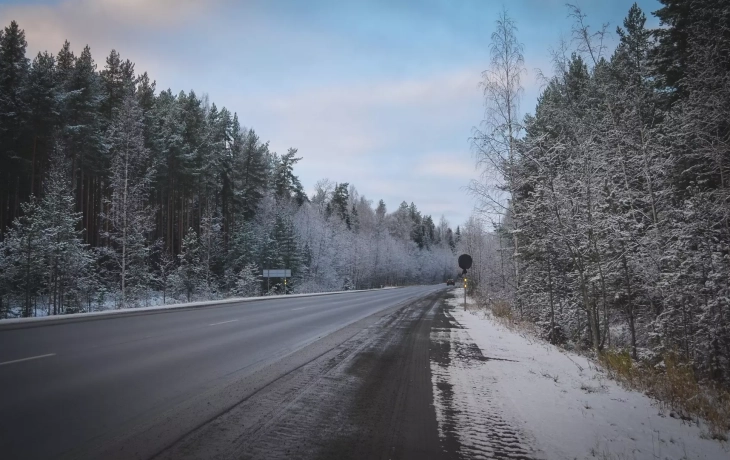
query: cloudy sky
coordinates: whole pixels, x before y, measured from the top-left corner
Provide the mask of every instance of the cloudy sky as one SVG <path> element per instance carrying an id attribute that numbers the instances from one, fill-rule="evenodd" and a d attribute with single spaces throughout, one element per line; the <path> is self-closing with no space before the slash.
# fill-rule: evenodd
<path id="1" fill-rule="evenodd" d="M 147 71 L 160 88 L 208 93 L 211 101 L 238 113 L 243 126 L 251 127 L 279 153 L 296 146 L 303 159 L 296 170 L 309 192 L 320 178 L 354 184 L 360 193 L 375 201 L 383 198 L 391 211 L 402 201 L 415 202 L 421 211 L 437 218 L 443 214 L 454 226 L 466 220 L 475 204 L 464 188 L 478 174 L 468 141 L 473 129 L 483 117 L 483 105 L 479 84 L 481 72 L 487 67 L 489 38 L 502 5 L 517 22 L 520 41 L 524 44 L 526 73 L 522 112 L 532 112 L 540 89 L 536 68 L 550 74 L 549 55 L 561 36 L 569 38 L 571 26 L 564 0 L 434 0 L 306 1 L 284 0 L 0 0 L 0 24 L 5 27 L 14 18 L 26 32 L 30 57 L 42 49 L 57 52 L 66 38 L 77 53 L 88 43 L 100 68 L 112 48 L 135 63 L 137 72 Z M 612 32 L 622 21 L 634 0 L 576 0 L 595 27 L 608 21 Z M 651 27 L 659 22 L 649 13 L 660 7 L 658 0 L 639 0 Z"/>

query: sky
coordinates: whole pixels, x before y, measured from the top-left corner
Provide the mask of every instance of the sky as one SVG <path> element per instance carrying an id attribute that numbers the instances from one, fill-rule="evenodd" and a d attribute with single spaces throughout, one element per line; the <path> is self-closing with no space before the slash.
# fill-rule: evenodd
<path id="1" fill-rule="evenodd" d="M 112 48 L 135 63 L 137 74 L 146 70 L 158 88 L 207 94 L 213 103 L 237 113 L 243 126 L 251 128 L 279 154 L 294 146 L 303 158 L 295 170 L 309 194 L 319 179 L 354 184 L 360 194 L 375 202 L 382 198 L 391 212 L 403 201 L 415 203 L 421 212 L 437 219 L 443 215 L 454 227 L 468 219 L 477 203 L 465 187 L 480 176 L 469 140 L 484 116 L 484 104 L 480 84 L 482 72 L 489 67 L 489 44 L 498 14 L 504 6 L 517 23 L 519 40 L 524 46 L 525 68 L 521 113 L 533 112 L 542 84 L 539 74 L 551 75 L 550 53 L 562 37 L 570 39 L 572 23 L 564 0 L 514 0 L 507 2 L 487 0 L 355 1 L 239 0 L 0 0 L 0 24 L 4 27 L 15 19 L 26 32 L 29 58 L 41 51 L 57 52 L 67 38 L 77 55 L 87 43 L 100 70 Z M 615 28 L 621 24 L 634 0 L 576 0 L 594 29 L 609 23 L 609 44 L 616 43 Z M 659 23 L 650 13 L 661 6 L 657 0 L 639 0 L 651 28 Z"/>

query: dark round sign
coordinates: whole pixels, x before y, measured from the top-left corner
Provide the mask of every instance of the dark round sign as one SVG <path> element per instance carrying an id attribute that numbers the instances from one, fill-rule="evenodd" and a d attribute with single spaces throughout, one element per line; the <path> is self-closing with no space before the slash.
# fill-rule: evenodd
<path id="1" fill-rule="evenodd" d="M 466 254 L 463 254 L 459 256 L 458 261 L 459 267 L 465 270 L 471 268 L 472 264 L 472 259 L 470 255 Z"/>

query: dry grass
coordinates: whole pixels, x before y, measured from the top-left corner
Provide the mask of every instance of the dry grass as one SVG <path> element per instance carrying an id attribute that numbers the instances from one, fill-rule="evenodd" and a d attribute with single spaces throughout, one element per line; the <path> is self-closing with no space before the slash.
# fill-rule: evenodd
<path id="1" fill-rule="evenodd" d="M 510 322 L 514 322 L 514 316 L 509 302 L 503 299 L 494 299 L 489 306 L 489 307 L 495 317 L 504 319 Z"/>
<path id="2" fill-rule="evenodd" d="M 716 384 L 699 382 L 690 364 L 680 359 L 676 353 L 670 353 L 664 356 L 662 369 L 634 362 L 627 351 L 608 350 L 599 354 L 599 360 L 607 370 L 610 376 L 632 388 L 641 390 L 654 397 L 674 416 L 686 420 L 705 420 L 709 429 L 708 437 L 727 442 L 730 429 L 730 391 Z"/>
<path id="3" fill-rule="evenodd" d="M 529 321 L 521 320 L 518 313 L 512 309 L 509 300 L 501 298 L 492 298 L 486 299 L 482 297 L 477 299 L 477 310 L 490 311 L 495 321 L 502 325 L 526 338 L 540 337 L 540 332 L 535 324 Z"/>

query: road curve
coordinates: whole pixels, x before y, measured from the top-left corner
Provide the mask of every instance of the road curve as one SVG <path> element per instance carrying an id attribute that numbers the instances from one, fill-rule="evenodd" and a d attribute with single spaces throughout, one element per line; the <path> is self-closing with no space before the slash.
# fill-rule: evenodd
<path id="1" fill-rule="evenodd" d="M 192 309 L 170 310 L 137 316 L 107 317 L 81 322 L 59 322 L 41 326 L 0 331 L 0 451 L 4 459 L 20 459 L 97 456 L 100 449 L 115 440 L 122 442 L 126 433 L 165 426 L 167 431 L 148 440 L 147 450 L 127 455 L 143 458 L 164 445 L 155 446 L 194 428 L 227 404 L 235 404 L 238 392 L 226 391 L 230 401 L 218 396 L 214 402 L 200 400 L 205 395 L 219 394 L 236 382 L 242 382 L 256 373 L 272 380 L 307 361 L 306 353 L 296 353 L 317 342 L 324 351 L 360 331 L 358 324 L 371 316 L 434 292 L 443 286 L 420 286 L 396 289 L 250 302 Z M 209 410 L 191 409 L 194 404 L 208 406 Z"/>

